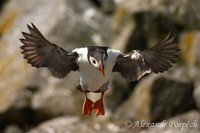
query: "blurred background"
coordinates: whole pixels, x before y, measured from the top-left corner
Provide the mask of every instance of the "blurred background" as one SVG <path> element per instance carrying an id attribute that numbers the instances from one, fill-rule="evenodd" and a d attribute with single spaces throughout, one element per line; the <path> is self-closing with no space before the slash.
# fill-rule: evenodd
<path id="1" fill-rule="evenodd" d="M 65 133 L 76 132 L 101 133 L 133 133 L 153 133 L 157 132 L 162 133 L 200 133 L 200 116 L 199 112 L 200 106 L 200 7 L 200 0 L 1 0 L 0 3 L 0 133 Z M 152 73 L 147 75 L 137 82 L 128 82 L 123 79 L 118 74 L 114 74 L 105 97 L 106 115 L 96 117 L 94 113 L 90 116 L 83 116 L 81 112 L 83 100 L 83 95 L 74 88 L 79 84 L 79 74 L 76 72 L 72 72 L 65 78 L 61 80 L 55 78 L 45 69 L 36 69 L 27 64 L 22 55 L 19 47 L 22 45 L 18 38 L 22 38 L 21 31 L 28 32 L 27 27 L 31 22 L 35 24 L 48 40 L 63 47 L 67 50 L 70 51 L 77 47 L 81 47 L 89 45 L 106 45 L 124 52 L 128 52 L 134 49 L 141 49 L 148 48 L 152 46 L 171 31 L 176 37 L 177 46 L 181 49 L 179 58 L 173 68 L 162 74 L 157 75 Z M 197 125 L 192 127 L 186 126 L 183 131 L 177 127 L 164 126 L 159 128 L 157 127 L 149 129 L 145 126 L 134 127 L 135 122 L 142 122 L 142 121 L 155 123 L 164 121 L 167 123 L 174 121 L 178 123 L 197 123 Z"/>

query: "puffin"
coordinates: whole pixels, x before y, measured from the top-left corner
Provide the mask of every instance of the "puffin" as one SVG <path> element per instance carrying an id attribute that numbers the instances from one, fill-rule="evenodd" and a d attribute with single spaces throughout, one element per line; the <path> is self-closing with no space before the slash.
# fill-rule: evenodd
<path id="1" fill-rule="evenodd" d="M 89 46 L 78 48 L 76 48 L 70 52 L 66 51 L 61 47 L 47 40 L 33 23 L 27 26 L 30 33 L 22 32 L 23 38 L 19 39 L 23 45 L 20 47 L 22 51 L 23 56 L 31 66 L 38 68 L 42 68 L 43 67 L 47 68 L 54 77 L 61 79 L 68 75 L 72 71 L 78 71 L 80 74 L 80 84 L 76 87 L 84 94 L 84 101 L 82 109 L 82 115 L 91 115 L 93 110 L 97 115 L 104 115 L 105 113 L 103 99 L 105 91 L 108 89 L 109 81 L 111 77 L 114 72 L 120 73 L 122 77 L 128 81 L 134 81 L 138 80 L 143 76 L 148 73 L 153 72 L 157 74 L 168 70 L 175 63 L 178 56 L 178 49 L 174 41 L 175 37 L 170 33 L 164 37 L 161 41 L 157 43 L 152 47 L 148 49 L 140 50 L 133 50 L 125 54 L 119 51 L 106 46 Z M 88 98 L 87 94 L 91 92 L 96 93 L 101 93 L 100 99 L 94 102 Z"/>

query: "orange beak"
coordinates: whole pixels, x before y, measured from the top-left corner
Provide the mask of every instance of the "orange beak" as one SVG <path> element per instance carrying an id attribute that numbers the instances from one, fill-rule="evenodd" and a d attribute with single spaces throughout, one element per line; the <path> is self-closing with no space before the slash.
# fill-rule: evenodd
<path id="1" fill-rule="evenodd" d="M 104 67 L 104 66 L 100 60 L 99 65 L 100 63 L 99 70 L 102 72 L 103 76 L 105 76 Z"/>

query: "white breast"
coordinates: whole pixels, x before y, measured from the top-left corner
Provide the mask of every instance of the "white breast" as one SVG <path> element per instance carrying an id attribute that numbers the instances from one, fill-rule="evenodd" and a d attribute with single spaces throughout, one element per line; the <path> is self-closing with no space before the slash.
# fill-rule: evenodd
<path id="1" fill-rule="evenodd" d="M 77 52 L 79 56 L 78 60 L 77 58 L 77 63 L 79 66 L 80 78 L 80 82 L 84 82 L 82 83 L 87 86 L 89 91 L 94 91 L 100 89 L 104 83 L 105 84 L 108 80 L 109 82 L 110 77 L 112 73 L 112 70 L 116 62 L 116 59 L 120 52 L 116 50 L 110 49 L 109 48 L 107 52 L 108 54 L 108 58 L 104 65 L 105 69 L 105 76 L 102 75 L 101 71 L 92 66 L 88 61 L 87 56 L 88 51 L 87 48 L 78 48 L 74 50 L 73 51 L 73 52 Z"/>

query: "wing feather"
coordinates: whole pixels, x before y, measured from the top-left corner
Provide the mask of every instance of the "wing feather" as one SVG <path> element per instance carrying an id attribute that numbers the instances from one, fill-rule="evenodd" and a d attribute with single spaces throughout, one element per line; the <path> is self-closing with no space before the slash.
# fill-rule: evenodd
<path id="1" fill-rule="evenodd" d="M 20 47 L 22 50 L 21 54 L 22 53 L 29 64 L 30 64 L 34 67 L 40 68 L 41 67 L 47 67 L 50 71 L 52 74 L 54 76 L 58 78 L 64 78 L 70 71 L 74 71 L 78 70 L 78 66 L 75 61 L 78 56 L 78 54 L 74 52 L 72 53 L 70 53 L 66 51 L 62 48 L 48 41 L 40 32 L 33 23 L 32 26 L 28 25 L 27 26 L 29 30 L 30 34 L 28 33 L 22 32 L 22 35 L 25 37 L 20 39 L 20 41 L 24 44 Z"/>
<path id="2" fill-rule="evenodd" d="M 123 77 L 129 81 L 132 81 L 137 80 L 147 73 L 149 73 L 152 71 L 155 73 L 161 73 L 168 70 L 169 68 L 173 66 L 173 63 L 175 63 L 178 56 L 179 49 L 177 48 L 175 43 L 174 42 L 174 38 L 176 38 L 169 33 L 167 36 L 155 45 L 149 49 L 145 50 L 133 50 L 127 54 L 121 54 L 119 55 L 116 63 L 113 69 L 114 72 L 119 72 L 122 76 Z"/>

